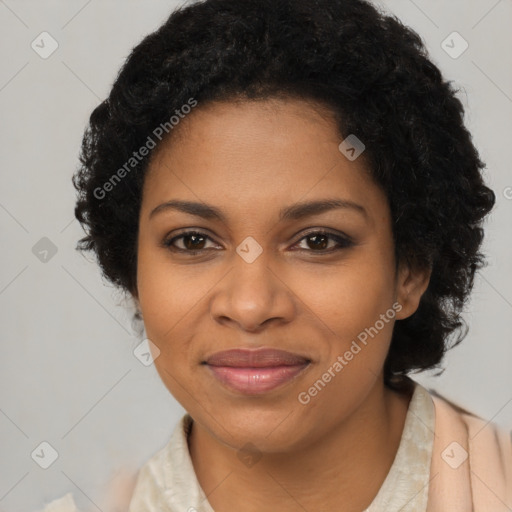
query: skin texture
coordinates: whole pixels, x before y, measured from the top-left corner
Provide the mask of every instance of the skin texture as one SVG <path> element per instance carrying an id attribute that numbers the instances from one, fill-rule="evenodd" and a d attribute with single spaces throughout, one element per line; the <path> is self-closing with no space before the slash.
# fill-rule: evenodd
<path id="1" fill-rule="evenodd" d="M 138 239 L 137 298 L 149 339 L 161 350 L 154 363 L 165 385 L 195 420 L 189 446 L 197 477 L 216 512 L 276 510 L 285 511 L 326 510 L 360 511 L 371 503 L 387 474 L 398 448 L 411 393 L 398 394 L 384 386 L 382 369 L 391 338 L 394 320 L 389 321 L 306 406 L 297 401 L 299 393 L 308 390 L 349 347 L 358 334 L 373 325 L 396 301 L 402 306 L 395 319 L 407 318 L 417 309 L 419 301 L 428 284 L 429 274 L 401 266 L 396 273 L 388 198 L 367 174 L 363 156 L 351 162 L 337 149 L 342 139 L 330 114 L 318 105 L 294 99 L 237 102 L 219 102 L 201 105 L 186 117 L 152 157 L 144 185 Z M 262 396 L 246 396 L 224 388 L 201 362 L 215 352 L 229 348 L 262 346 L 284 349 L 308 357 L 312 363 L 294 379 Z M 340 198 L 364 206 L 365 215 L 352 208 L 339 208 L 297 220 L 279 221 L 279 210 L 298 202 Z M 171 209 L 149 217 L 153 208 L 172 199 L 203 202 L 221 209 L 227 221 L 202 218 Z M 200 255 L 181 254 L 161 245 L 187 229 L 199 230 L 206 235 Z M 352 238 L 355 244 L 329 253 L 336 240 L 303 238 L 317 228 Z M 264 250 L 254 262 L 248 264 L 235 250 L 250 235 Z M 239 451 L 248 442 L 257 448 L 259 460 L 249 467 L 238 458 Z M 180 239 L 173 244 L 182 249 L 194 247 L 190 240 Z"/>

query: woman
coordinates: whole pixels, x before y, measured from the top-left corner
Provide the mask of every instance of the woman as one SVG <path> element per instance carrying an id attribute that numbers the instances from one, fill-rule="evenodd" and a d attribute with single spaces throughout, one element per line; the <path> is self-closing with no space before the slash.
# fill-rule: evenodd
<path id="1" fill-rule="evenodd" d="M 463 108 L 455 92 L 428 57 L 418 35 L 363 0 L 208 0 L 181 8 L 133 50 L 116 79 L 109 97 L 94 110 L 82 145 L 81 168 L 73 180 L 79 194 L 75 214 L 87 231 L 78 248 L 95 251 L 105 277 L 133 296 L 156 367 L 165 386 L 187 411 L 166 445 L 148 461 L 116 500 L 131 512 L 156 511 L 382 511 L 500 511 L 512 508 L 512 446 L 503 430 L 430 393 L 407 374 L 439 366 L 446 351 L 465 337 L 461 312 L 472 288 L 475 272 L 484 265 L 482 223 L 496 199 L 481 177 L 484 166 L 463 123 Z M 70 495 L 60 503 L 65 511 L 75 506 Z"/>

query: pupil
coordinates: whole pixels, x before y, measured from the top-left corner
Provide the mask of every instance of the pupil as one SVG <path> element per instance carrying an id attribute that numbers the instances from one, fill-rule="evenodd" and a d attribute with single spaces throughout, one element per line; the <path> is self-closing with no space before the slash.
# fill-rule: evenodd
<path id="1" fill-rule="evenodd" d="M 317 241 L 313 243 L 316 244 L 317 244 L 316 247 L 317 248 L 323 249 L 327 247 L 328 243 L 327 241 L 327 237 L 324 235 L 313 235 L 308 238 L 311 240 L 315 240 Z M 318 246 L 318 239 L 321 238 L 325 241 L 319 245 L 321 245 L 321 247 Z"/>
<path id="2" fill-rule="evenodd" d="M 188 243 L 185 242 L 186 247 L 193 250 L 198 248 L 197 238 L 198 239 L 200 239 L 199 244 L 204 243 L 201 241 L 205 239 L 201 236 L 197 235 L 189 235 L 184 239 L 187 241 L 191 241 L 192 239 L 196 240 L 196 242 Z"/>

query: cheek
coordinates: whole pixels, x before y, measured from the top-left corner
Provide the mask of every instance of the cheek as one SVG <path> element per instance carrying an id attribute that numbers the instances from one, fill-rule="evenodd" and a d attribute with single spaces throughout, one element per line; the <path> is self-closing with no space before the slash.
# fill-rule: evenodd
<path id="1" fill-rule="evenodd" d="M 192 280 L 182 270 L 174 269 L 169 260 L 154 252 L 140 250 L 138 262 L 138 283 L 139 301 L 147 337 L 157 346 L 160 352 L 154 363 L 156 369 L 164 385 L 182 406 L 186 408 L 190 405 L 187 400 L 187 394 L 183 390 L 192 388 L 190 374 L 193 369 L 193 359 L 190 348 L 194 332 L 194 307 L 200 307 L 200 302 L 211 285 Z"/>
<path id="2" fill-rule="evenodd" d="M 343 339 L 356 335 L 365 328 L 374 324 L 393 304 L 394 292 L 393 275 L 389 266 L 383 260 L 377 261 L 373 258 L 354 257 L 352 261 L 347 260 L 343 264 L 324 269 L 314 274 L 303 272 L 296 272 L 294 277 L 289 273 L 288 282 L 293 283 L 292 289 L 312 313 L 312 317 L 323 323 Z"/>
<path id="3" fill-rule="evenodd" d="M 304 311 L 312 311 L 311 320 L 327 335 L 323 340 L 322 361 L 314 377 L 319 378 L 327 371 L 336 374 L 331 386 L 332 393 L 340 392 L 344 389 L 367 391 L 381 370 L 389 349 L 396 311 L 393 307 L 394 299 L 394 278 L 392 260 L 375 251 L 362 251 L 352 259 L 348 258 L 342 265 L 338 265 L 327 272 L 323 270 L 314 276 L 310 275 L 292 280 L 297 284 L 294 289 L 308 307 Z M 329 374 L 324 377 L 329 380 Z M 330 392 L 323 396 L 328 397 Z"/>
<path id="4" fill-rule="evenodd" d="M 192 351 L 196 316 L 198 308 L 205 307 L 201 299 L 205 298 L 214 283 L 208 276 L 198 277 L 197 271 L 192 276 L 192 265 L 188 268 L 173 266 L 162 250 L 163 256 L 157 251 L 146 251 L 142 248 L 139 252 L 138 267 L 138 283 L 139 301 L 147 337 L 157 346 L 160 352 L 154 363 L 159 375 L 169 391 L 183 404 L 181 394 L 183 386 L 190 388 L 190 371 L 198 371 L 194 366 L 197 362 Z"/>
<path id="5" fill-rule="evenodd" d="M 372 389 L 380 374 L 389 349 L 396 312 L 394 307 L 392 276 L 386 266 L 377 264 L 367 265 L 360 260 L 360 266 L 354 265 L 338 268 L 329 277 L 303 280 L 304 288 L 301 293 L 305 293 L 306 287 L 313 291 L 305 295 L 305 302 L 316 314 L 313 318 L 320 328 L 329 334 L 323 340 L 325 350 L 322 351 L 322 360 L 301 391 L 310 398 L 310 403 L 321 409 L 325 422 L 334 421 L 341 416 L 348 416 Z M 322 286 L 312 287 L 313 282 Z"/>
<path id="6" fill-rule="evenodd" d="M 138 255 L 137 281 L 139 296 L 139 301 L 147 334 L 151 333 L 162 342 L 166 341 L 180 326 L 191 312 L 194 305 L 199 305 L 201 299 L 205 297 L 212 285 L 206 275 L 199 279 L 197 271 L 191 267 L 173 265 L 164 250 L 145 249 L 141 246 Z"/>

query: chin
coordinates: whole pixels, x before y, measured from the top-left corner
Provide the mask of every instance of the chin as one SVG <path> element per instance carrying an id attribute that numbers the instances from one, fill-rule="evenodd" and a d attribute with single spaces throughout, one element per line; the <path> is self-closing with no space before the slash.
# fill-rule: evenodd
<path id="1" fill-rule="evenodd" d="M 281 404 L 271 407 L 257 406 L 246 404 L 236 407 L 231 407 L 224 405 L 213 409 L 219 411 L 219 415 L 213 417 L 201 411 L 196 419 L 215 437 L 224 444 L 236 449 L 240 449 L 249 442 L 262 452 L 271 453 L 287 452 L 302 443 L 305 424 L 303 420 L 298 420 L 291 407 L 285 407 Z M 300 424 L 302 429 L 297 429 Z"/>

